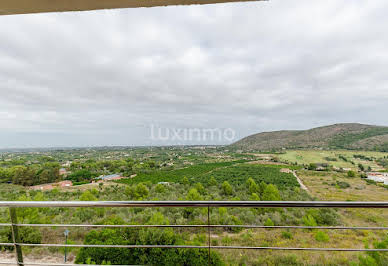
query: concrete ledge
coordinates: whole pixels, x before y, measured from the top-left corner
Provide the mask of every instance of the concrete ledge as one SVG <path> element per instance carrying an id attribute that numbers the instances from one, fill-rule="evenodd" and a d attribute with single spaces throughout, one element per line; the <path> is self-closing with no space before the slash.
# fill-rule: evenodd
<path id="1" fill-rule="evenodd" d="M 158 6 L 181 5 L 206 4 L 233 2 L 262 1 L 260 0 L 0 0 L 0 15 L 22 14 L 31 13 L 54 12 L 76 11 L 80 11 L 104 9 L 125 8 L 152 7 Z"/>

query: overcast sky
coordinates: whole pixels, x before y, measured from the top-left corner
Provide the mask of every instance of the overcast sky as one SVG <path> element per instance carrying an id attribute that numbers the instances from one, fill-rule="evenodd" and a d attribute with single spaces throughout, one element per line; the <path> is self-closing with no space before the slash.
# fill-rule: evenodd
<path id="1" fill-rule="evenodd" d="M 0 16 L 0 148 L 21 147 L 95 146 L 108 145 L 148 145 L 216 143 L 230 143 L 230 138 L 197 141 L 181 137 L 185 129 L 198 129 L 234 130 L 236 139 L 258 132 L 285 129 L 303 129 L 340 122 L 357 122 L 371 124 L 387 125 L 388 87 L 388 15 L 388 1 L 310 0 L 272 0 L 264 2 L 234 3 L 213 5 L 112 10 L 8 16 Z M 171 136 L 166 140 L 158 139 L 158 131 Z M 181 138 L 173 137 L 173 130 L 179 133 Z"/>

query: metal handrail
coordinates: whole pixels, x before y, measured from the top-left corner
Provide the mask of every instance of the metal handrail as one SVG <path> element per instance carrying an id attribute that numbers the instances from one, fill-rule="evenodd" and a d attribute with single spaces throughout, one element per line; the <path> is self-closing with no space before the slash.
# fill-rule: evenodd
<path id="1" fill-rule="evenodd" d="M 388 202 L 355 202 L 347 201 L 343 202 L 337 201 L 0 201 L 0 207 L 232 207 L 255 208 L 334 208 L 388 208 Z"/>
<path id="2" fill-rule="evenodd" d="M 11 226 L 13 243 L 0 243 L 0 246 L 15 246 L 16 260 L 15 264 L 20 265 L 73 265 L 71 264 L 58 264 L 33 263 L 23 262 L 21 247 L 25 246 L 34 247 L 73 247 L 80 248 L 84 247 L 101 248 L 178 248 L 209 249 L 209 265 L 210 263 L 210 249 L 235 249 L 258 250 L 294 250 L 317 251 L 351 251 L 355 252 L 370 251 L 388 252 L 388 249 L 337 248 L 273 247 L 247 246 L 211 246 L 210 240 L 211 238 L 210 232 L 211 228 L 222 228 L 293 229 L 317 229 L 340 230 L 388 230 L 388 227 L 370 227 L 360 226 L 356 227 L 340 226 L 273 226 L 251 225 L 219 225 L 210 223 L 210 208 L 226 207 L 251 208 L 388 208 L 388 202 L 364 202 L 314 201 L 0 201 L 0 207 L 7 207 L 10 209 L 11 223 L 1 223 L 0 226 Z M 82 207 L 150 207 L 183 207 L 208 208 L 208 219 L 207 224 L 199 225 L 140 225 L 136 224 L 116 225 L 65 224 L 22 224 L 17 222 L 16 209 L 24 207 Z M 38 244 L 22 243 L 18 235 L 18 228 L 27 226 L 32 227 L 55 227 L 59 228 L 74 227 L 97 228 L 149 228 L 153 227 L 158 228 L 207 228 L 208 232 L 208 241 L 207 245 L 200 246 L 182 245 L 98 245 L 76 244 Z M 1 265 L 6 263 L 0 262 Z"/>
<path id="3" fill-rule="evenodd" d="M 15 226 L 24 227 L 70 227 L 93 228 L 208 228 L 206 227 L 215 228 L 231 228 L 264 229 L 316 229 L 339 230 L 388 230 L 388 227 L 367 227 L 363 226 L 359 227 L 339 226 L 280 226 L 250 225 L 240 225 L 216 224 L 206 225 L 202 224 L 192 225 L 155 225 L 131 224 L 109 225 L 101 224 L 103 225 L 85 224 L 14 224 Z M 13 224 L 0 224 L 0 227 L 10 226 Z"/>

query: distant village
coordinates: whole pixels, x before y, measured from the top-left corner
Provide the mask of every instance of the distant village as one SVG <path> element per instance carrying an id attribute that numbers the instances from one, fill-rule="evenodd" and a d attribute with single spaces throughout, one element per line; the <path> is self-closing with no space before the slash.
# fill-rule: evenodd
<path id="1" fill-rule="evenodd" d="M 73 182 L 70 180 L 64 180 L 62 181 L 53 183 L 43 184 L 32 186 L 31 185 L 30 189 L 35 190 L 51 190 L 55 188 L 64 188 L 73 187 Z M 90 183 L 101 183 L 109 181 L 118 180 L 128 177 L 125 177 L 120 174 L 112 174 L 110 175 L 102 175 L 98 177 L 97 177 Z M 66 171 L 66 169 L 62 167 L 59 171 L 59 172 L 61 176 L 67 176 L 70 172 Z M 136 174 L 129 176 L 132 178 L 137 175 Z"/>

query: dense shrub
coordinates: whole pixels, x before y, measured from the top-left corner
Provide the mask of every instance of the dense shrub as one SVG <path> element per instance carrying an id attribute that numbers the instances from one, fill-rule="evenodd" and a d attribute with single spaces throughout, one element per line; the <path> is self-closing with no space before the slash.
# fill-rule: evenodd
<path id="1" fill-rule="evenodd" d="M 82 248 L 76 258 L 76 263 L 86 263 L 90 260 L 98 264 L 108 261 L 113 264 L 130 265 L 137 264 L 154 265 L 208 265 L 208 251 L 204 249 L 183 249 L 161 248 L 152 249 L 142 248 L 128 248 L 124 249 L 118 248 Z M 131 228 L 123 229 L 104 229 L 100 231 L 95 230 L 87 233 L 84 244 L 101 244 L 130 245 L 181 245 L 186 243 L 181 238 L 170 229 L 144 229 L 140 230 Z M 224 265 L 218 253 L 212 252 L 210 257 L 211 265 Z"/>
<path id="2" fill-rule="evenodd" d="M 350 184 L 346 182 L 342 181 L 337 181 L 336 184 L 339 188 L 343 189 L 351 187 L 350 186 Z"/>
<path id="3" fill-rule="evenodd" d="M 20 241 L 21 243 L 34 244 L 40 244 L 42 239 L 42 237 L 41 233 L 37 228 L 29 227 L 19 227 L 18 229 Z M 6 243 L 12 243 L 13 241 L 12 232 L 10 228 L 5 228 L 0 231 L 0 238 L 1 242 Z M 5 246 L 2 248 L 6 249 L 13 250 L 14 246 Z"/>
<path id="4" fill-rule="evenodd" d="M 282 234 L 282 238 L 287 239 L 292 239 L 293 237 L 292 233 L 288 231 L 283 231 Z"/>
<path id="5" fill-rule="evenodd" d="M 347 174 L 348 177 L 355 177 L 356 175 L 356 173 L 355 172 L 351 170 L 352 171 L 348 171 Z"/>
<path id="6" fill-rule="evenodd" d="M 366 256 L 360 256 L 360 261 L 359 265 L 364 266 L 383 266 L 388 265 L 388 254 L 385 252 L 368 251 Z M 384 240 L 379 242 L 375 242 L 373 245 L 375 249 L 387 249 L 388 247 L 388 234 Z"/>
<path id="7" fill-rule="evenodd" d="M 328 242 L 329 240 L 329 236 L 327 235 L 328 234 L 322 231 L 317 231 L 315 235 L 315 239 L 319 242 Z"/>

